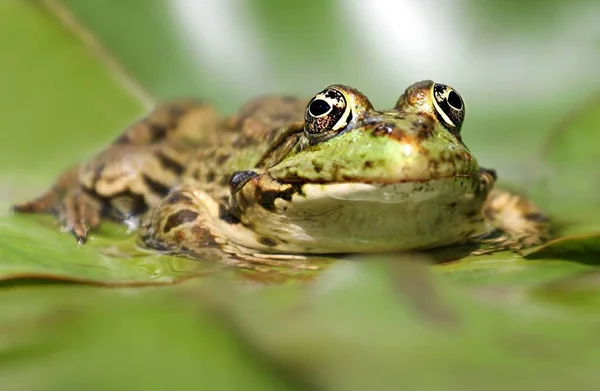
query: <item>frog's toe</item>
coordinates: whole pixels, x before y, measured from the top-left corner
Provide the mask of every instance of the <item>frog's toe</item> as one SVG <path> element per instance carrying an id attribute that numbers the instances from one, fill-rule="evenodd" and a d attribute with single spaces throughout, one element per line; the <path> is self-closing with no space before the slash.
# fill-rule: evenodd
<path id="1" fill-rule="evenodd" d="M 76 222 L 67 228 L 75 237 L 77 241 L 77 243 L 81 245 L 86 243 L 87 241 L 87 235 L 88 227 L 82 222 Z"/>
<path id="2" fill-rule="evenodd" d="M 35 199 L 35 200 L 28 202 L 13 205 L 9 208 L 11 213 L 47 213 L 51 212 L 52 203 L 50 204 L 41 199 Z"/>
<path id="3" fill-rule="evenodd" d="M 80 244 L 87 242 L 87 232 L 91 229 L 97 228 L 100 222 L 100 206 L 97 201 L 88 196 L 83 196 L 78 192 L 69 193 L 62 199 L 54 192 L 49 192 L 29 202 L 13 205 L 10 210 L 15 213 L 50 213 L 56 215 L 64 231 L 72 233 Z"/>
<path id="4" fill-rule="evenodd" d="M 50 189 L 38 197 L 31 201 L 11 206 L 11 211 L 18 213 L 47 213 L 54 214 L 58 219 L 63 229 L 64 230 L 73 234 L 79 243 L 86 243 L 88 230 L 96 228 L 100 223 L 101 204 L 99 200 L 84 191 L 78 183 L 79 166 L 75 166 L 60 175 Z"/>
<path id="5" fill-rule="evenodd" d="M 58 192 L 53 188 L 34 199 L 30 201 L 13 205 L 11 207 L 11 212 L 18 213 L 53 213 L 56 206 L 60 201 L 60 196 Z"/>
<path id="6" fill-rule="evenodd" d="M 62 226 L 65 231 L 72 233 L 75 237 L 79 244 L 83 244 L 87 241 L 88 235 L 88 231 L 95 229 L 99 226 L 101 219 L 101 203 L 96 199 L 82 190 L 78 189 L 67 194 L 56 212 Z"/>

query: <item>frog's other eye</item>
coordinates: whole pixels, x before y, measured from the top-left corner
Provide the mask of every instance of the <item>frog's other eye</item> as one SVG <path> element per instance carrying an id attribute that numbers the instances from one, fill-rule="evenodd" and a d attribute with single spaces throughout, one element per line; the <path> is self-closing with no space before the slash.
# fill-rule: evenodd
<path id="1" fill-rule="evenodd" d="M 345 93 L 336 88 L 330 87 L 315 95 L 307 106 L 305 114 L 305 126 L 304 130 L 307 138 L 313 143 L 324 141 L 334 136 L 346 127 L 352 118 L 352 111 Z"/>
<path id="2" fill-rule="evenodd" d="M 438 117 L 445 127 L 454 132 L 459 133 L 465 116 L 465 108 L 464 103 L 460 95 L 452 88 L 446 85 L 434 83 L 431 89 L 433 97 L 433 103 Z"/>

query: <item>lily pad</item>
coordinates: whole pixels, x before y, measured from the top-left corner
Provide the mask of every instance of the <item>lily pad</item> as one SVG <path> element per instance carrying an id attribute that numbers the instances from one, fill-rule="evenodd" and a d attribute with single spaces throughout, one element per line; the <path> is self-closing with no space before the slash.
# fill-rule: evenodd
<path id="1" fill-rule="evenodd" d="M 6 10 L 30 24 L 31 34 L 23 36 L 19 46 L 6 45 L 7 49 L 45 56 L 47 63 L 60 70 L 56 75 L 75 87 L 58 91 L 45 87 L 39 90 L 61 97 L 51 101 L 68 102 L 68 106 L 44 107 L 56 117 L 55 123 L 36 113 L 27 116 L 29 122 L 17 122 L 22 114 L 11 116 L 14 126 L 31 131 L 47 127 L 52 130 L 52 136 L 39 158 L 53 161 L 42 176 L 47 179 L 67 166 L 99 149 L 141 112 L 134 102 L 146 88 L 161 97 L 191 93 L 206 95 L 216 86 L 208 83 L 210 66 L 205 68 L 192 66 L 198 60 L 182 38 L 189 33 L 174 21 L 182 17 L 178 6 L 164 2 L 113 5 L 68 0 L 64 2 L 45 2 L 45 7 L 13 2 L 5 3 Z M 81 247 L 74 245 L 69 237 L 58 233 L 54 223 L 38 224 L 36 218 L 11 216 L 3 219 L 0 232 L 12 240 L 3 247 L 6 261 L 1 272 L 3 279 L 36 276 L 86 282 L 113 284 L 176 282 L 215 269 L 215 259 L 204 262 L 147 253 L 136 247 L 134 237 L 119 226 L 106 224 L 101 232 L 92 236 L 91 244 Z M 587 216 L 588 226 L 581 219 L 560 234 L 593 232 L 593 211 L 599 209 L 593 194 L 594 180 L 577 174 L 600 160 L 589 142 L 598 121 L 596 102 L 565 121 L 560 130 L 543 137 L 543 129 L 532 130 L 532 121 L 522 123 L 537 140 L 547 139 L 536 165 L 535 187 L 530 191 L 532 197 L 553 213 L 552 217 L 560 223 L 575 216 L 564 200 L 576 201 L 580 215 Z M 534 264 L 517 255 L 507 253 L 477 258 L 453 257 L 455 261 L 437 266 L 451 274 L 487 269 L 481 265 L 491 265 L 489 273 L 502 275 L 501 270 L 518 267 L 528 269 Z M 255 8 L 259 20 L 271 13 L 281 14 L 281 20 L 272 20 L 259 25 L 275 31 L 287 31 L 292 26 L 282 22 L 286 16 L 276 3 Z M 547 254 L 547 260 L 581 258 L 581 252 L 560 251 L 548 252 L 552 248 L 567 248 L 564 241 L 527 253 L 529 259 L 540 259 L 540 254 Z M 356 50 L 348 46 L 337 46 L 334 53 L 314 33 L 315 43 L 310 49 L 324 54 L 321 62 L 331 64 L 341 55 Z M 16 61 L 4 73 L 13 75 L 15 89 L 26 90 L 33 74 L 20 72 Z M 75 88 L 93 90 L 95 102 L 102 102 L 103 112 L 89 112 L 100 105 L 80 100 Z M 40 41 L 64 48 L 65 58 L 39 51 Z M 276 281 L 275 276 L 289 272 L 264 266 L 259 268 L 266 281 Z M 341 21 L 334 9 L 325 7 L 319 10 L 321 18 Z M 472 147 L 501 156 L 476 136 Z M 289 37 L 296 51 L 308 50 L 305 40 Z M 13 186 L 19 194 L 35 194 L 34 189 L 42 189 L 44 184 L 32 188 Z M 503 166 L 499 176 L 511 178 L 511 164 Z M 280 38 L 268 37 L 269 46 L 281 47 Z M 3 25 L 8 35 L 18 26 L 14 22 Z M 514 126 L 506 131 L 515 138 L 522 128 Z M 103 87 L 87 86 L 90 80 L 103 80 Z M 227 90 L 218 89 L 214 97 L 218 103 Z M 60 151 L 61 158 L 48 157 L 48 151 Z M 518 123 L 514 111 L 502 114 Z M 81 72 L 73 73 L 70 69 L 80 63 Z M 41 105 L 29 105 L 28 110 L 40 110 Z M 118 114 L 106 116 L 108 106 Z M 307 7 L 306 21 L 315 10 Z M 291 275 L 304 276 L 303 271 L 292 271 Z M 295 54 L 288 54 L 302 63 L 303 59 Z M 538 100 L 536 109 L 528 114 L 541 112 Z M 35 258 L 44 250 L 44 261 Z M 531 160 L 520 160 L 522 165 L 529 165 Z M 498 133 L 493 126 L 488 135 Z M 285 71 L 298 74 L 296 68 Z M 83 128 L 86 132 L 72 132 Z M 32 178 L 24 171 L 23 177 Z M 8 159 L 15 153 L 6 153 Z M 49 33 L 40 35 L 45 28 Z M 136 19 L 131 15 L 144 15 Z M 79 140 L 85 135 L 87 142 Z"/>
<path id="2" fill-rule="evenodd" d="M 266 289 L 249 294 L 231 291 L 226 294 L 208 296 L 210 302 L 229 323 L 237 325 L 236 330 L 255 346 L 260 346 L 268 358 L 285 370 L 292 371 L 318 389 L 343 390 L 386 389 L 390 387 L 401 389 L 455 390 L 474 389 L 504 390 L 508 388 L 531 389 L 541 385 L 550 389 L 593 389 L 600 379 L 595 365 L 600 358 L 597 349 L 587 348 L 597 339 L 596 332 L 600 319 L 597 312 L 585 314 L 572 311 L 562 303 L 548 301 L 550 289 L 559 295 L 557 286 L 545 285 L 545 291 L 528 286 L 506 288 L 485 284 L 459 290 L 439 276 L 432 276 L 421 259 L 372 257 L 370 264 L 350 262 L 337 264 L 307 290 L 289 286 L 287 294 L 296 299 L 283 305 L 273 304 L 273 298 L 282 295 L 280 290 Z M 597 273 L 596 282 L 591 289 L 597 292 Z"/>
<path id="3" fill-rule="evenodd" d="M 0 341 L 0 379 L 5 390 L 161 390 L 172 388 L 180 390 L 211 389 L 283 390 L 298 390 L 303 389 L 263 359 L 255 349 L 230 332 L 229 327 L 221 322 L 200 304 L 182 292 L 163 287 L 159 290 L 146 289 L 108 290 L 75 285 L 66 286 L 51 285 L 47 286 L 21 286 L 16 289 L 3 289 L 0 325 L 3 331 Z"/>
<path id="4" fill-rule="evenodd" d="M 600 172 L 596 169 L 600 163 L 600 153 L 596 147 L 600 142 L 600 95 L 593 97 L 585 104 L 565 117 L 548 135 L 545 142 L 540 149 L 539 158 L 536 168 L 536 177 L 530 190 L 530 194 L 540 200 L 542 206 L 554 216 L 560 225 L 561 233 L 566 234 L 582 234 L 600 231 L 600 198 L 597 193 L 600 188 Z"/>
<path id="5" fill-rule="evenodd" d="M 15 216 L 0 220 L 0 230 L 3 240 L 0 246 L 0 280 L 26 278 L 38 278 L 107 285 L 130 285 L 169 284 L 192 277 L 206 274 L 219 265 L 215 263 L 202 263 L 187 258 L 175 257 L 146 252 L 133 246 L 132 235 L 123 234 L 113 236 L 110 240 L 94 238 L 88 246 L 77 245 L 74 239 L 58 230 L 56 224 L 48 223 L 49 218 L 31 218 L 27 216 Z"/>

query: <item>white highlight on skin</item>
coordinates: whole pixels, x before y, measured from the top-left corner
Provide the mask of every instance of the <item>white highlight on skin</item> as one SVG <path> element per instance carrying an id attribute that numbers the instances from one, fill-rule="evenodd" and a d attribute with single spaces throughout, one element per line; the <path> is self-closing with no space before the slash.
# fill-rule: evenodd
<path id="1" fill-rule="evenodd" d="M 393 204 L 411 202 L 422 202 L 437 197 L 441 193 L 446 192 L 453 194 L 462 191 L 462 189 L 454 188 L 455 184 L 448 180 L 430 181 L 430 183 L 438 190 L 427 192 L 413 192 L 415 184 L 410 182 L 392 185 L 385 185 L 361 183 L 341 183 L 322 185 L 317 184 L 313 185 L 305 185 L 303 189 L 304 193 L 304 197 L 295 196 L 294 201 L 300 203 L 306 202 L 310 203 L 315 200 L 322 198 L 328 198 L 347 201 L 365 201 L 386 203 Z"/>
<path id="2" fill-rule="evenodd" d="M 190 43 L 186 46 L 194 55 L 194 59 L 209 72 L 222 79 L 224 85 L 230 85 L 247 91 L 262 90 L 270 81 L 268 68 L 264 55 L 265 51 L 260 42 L 260 38 L 254 28 L 243 0 L 174 0 L 169 3 L 176 21 L 176 25 L 181 26 L 181 33 L 184 39 Z"/>

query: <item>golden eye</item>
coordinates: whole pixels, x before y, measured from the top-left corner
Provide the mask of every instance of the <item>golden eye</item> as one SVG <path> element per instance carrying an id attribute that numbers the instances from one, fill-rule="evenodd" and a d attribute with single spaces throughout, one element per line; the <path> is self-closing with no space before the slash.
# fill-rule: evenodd
<path id="1" fill-rule="evenodd" d="M 352 118 L 352 110 L 344 93 L 338 89 L 333 87 L 329 87 L 315 95 L 307 106 L 305 116 L 305 127 L 304 129 L 306 137 L 312 142 L 317 142 L 324 141 L 334 136 L 346 127 Z"/>
<path id="2" fill-rule="evenodd" d="M 433 103 L 438 117 L 445 127 L 454 132 L 459 133 L 465 116 L 465 108 L 464 103 L 460 95 L 452 88 L 446 85 L 434 83 L 431 89 L 433 97 Z"/>

